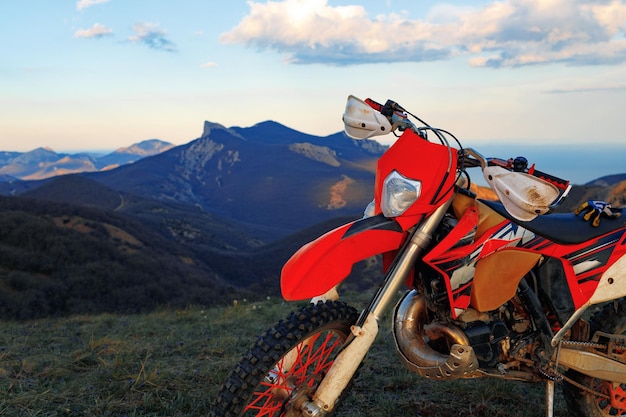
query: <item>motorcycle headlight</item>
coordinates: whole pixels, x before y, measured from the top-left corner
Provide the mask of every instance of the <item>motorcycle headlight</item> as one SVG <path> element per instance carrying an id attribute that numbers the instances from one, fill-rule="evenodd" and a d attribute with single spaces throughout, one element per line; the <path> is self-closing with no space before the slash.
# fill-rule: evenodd
<path id="1" fill-rule="evenodd" d="M 388 175 L 383 184 L 381 206 L 381 210 L 386 217 L 395 217 L 400 215 L 406 211 L 419 197 L 422 185 L 420 181 L 406 178 L 395 170 Z"/>

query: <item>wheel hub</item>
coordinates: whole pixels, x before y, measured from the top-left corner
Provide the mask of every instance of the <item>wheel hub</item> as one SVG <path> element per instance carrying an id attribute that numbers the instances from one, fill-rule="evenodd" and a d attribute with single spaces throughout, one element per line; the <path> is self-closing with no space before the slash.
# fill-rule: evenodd
<path id="1" fill-rule="evenodd" d="M 621 384 L 612 384 L 607 382 L 605 385 L 608 386 L 608 393 L 610 397 L 610 403 L 612 407 L 618 410 L 619 415 L 626 413 L 626 392 Z"/>

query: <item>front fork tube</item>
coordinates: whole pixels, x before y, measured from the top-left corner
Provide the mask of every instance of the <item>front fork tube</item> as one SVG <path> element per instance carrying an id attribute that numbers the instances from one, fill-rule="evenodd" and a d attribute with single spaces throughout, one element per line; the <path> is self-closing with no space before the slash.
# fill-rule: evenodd
<path id="1" fill-rule="evenodd" d="M 441 222 L 447 211 L 453 199 L 450 199 L 441 206 L 418 227 L 407 241 L 394 261 L 388 271 L 382 285 L 378 290 L 366 311 L 374 315 L 378 321 L 396 300 L 396 296 L 404 284 L 416 261 L 425 249 L 429 246 L 435 231 Z"/>
<path id="2" fill-rule="evenodd" d="M 451 198 L 441 206 L 416 229 L 401 250 L 399 255 L 391 266 L 385 277 L 382 285 L 378 290 L 367 309 L 363 311 L 359 320 L 351 329 L 352 333 L 350 342 L 338 355 L 333 364 L 315 392 L 313 400 L 303 405 L 303 415 L 313 417 L 323 416 L 332 410 L 341 394 L 345 389 L 374 341 L 379 329 L 378 321 L 391 306 L 418 258 L 429 245 L 436 229 L 442 220 L 451 203 Z"/>

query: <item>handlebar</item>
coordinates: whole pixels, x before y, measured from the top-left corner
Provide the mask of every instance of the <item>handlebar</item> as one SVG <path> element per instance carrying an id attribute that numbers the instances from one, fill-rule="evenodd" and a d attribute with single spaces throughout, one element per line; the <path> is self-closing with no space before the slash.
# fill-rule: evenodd
<path id="1" fill-rule="evenodd" d="M 392 130 L 399 129 L 397 130 L 403 131 L 409 129 L 422 136 L 417 126 L 408 118 L 407 111 L 395 101 L 388 99 L 384 105 L 381 104 L 369 98 L 363 100 L 371 107 L 380 113 L 388 119 L 392 126 Z"/>
<path id="2" fill-rule="evenodd" d="M 486 178 L 491 179 L 491 172 L 503 172 L 499 169 L 486 169 L 490 167 L 499 167 L 511 173 L 517 172 L 534 177 L 535 181 L 530 178 L 525 178 L 527 184 L 535 184 L 540 187 L 544 187 L 550 183 L 560 195 L 548 209 L 555 207 L 568 194 L 571 187 L 568 181 L 535 169 L 534 163 L 528 168 L 528 160 L 523 157 L 510 158 L 506 160 L 498 158 L 486 158 L 473 149 L 463 147 L 453 134 L 441 129 L 433 128 L 414 114 L 409 112 L 396 102 L 388 99 L 384 105 L 368 98 L 363 101 L 357 99 L 357 105 L 369 106 L 385 118 L 381 120 L 368 120 L 368 124 L 363 122 L 359 124 L 365 132 L 359 131 L 355 137 L 360 139 L 383 133 L 393 132 L 397 129 L 401 131 L 408 129 L 427 141 L 427 132 L 433 132 L 438 137 L 442 144 L 452 149 L 448 142 L 447 137 L 454 139 L 459 146 L 459 160 L 461 169 L 480 166 Z M 367 128 L 370 122 L 383 125 L 380 129 Z M 423 126 L 419 127 L 410 120 L 409 115 Z M 362 113 L 369 114 L 373 113 L 366 109 Z M 346 117 L 344 113 L 344 123 L 346 123 Z M 350 127 L 357 127 L 353 123 Z M 517 175 L 513 178 L 522 178 Z M 359 122 L 358 117 L 355 123 Z"/>
<path id="3" fill-rule="evenodd" d="M 552 184 L 562 191 L 568 191 L 569 185 L 569 181 L 557 177 L 536 169 L 534 164 L 528 168 L 528 160 L 524 157 L 510 158 L 506 160 L 498 158 L 486 158 L 472 148 L 466 148 L 464 151 L 464 166 L 469 167 L 481 166 L 483 170 L 488 166 L 499 166 L 513 172 L 522 172 L 536 177 Z M 384 105 L 380 104 L 370 98 L 366 98 L 365 103 L 386 117 L 392 126 L 392 131 L 396 129 L 402 131 L 409 128 L 420 136 L 425 138 L 424 134 L 408 117 L 409 114 L 414 117 L 419 121 L 424 123 L 416 116 L 406 111 L 403 107 L 393 100 L 388 99 Z M 424 125 L 430 128 L 425 122 Z"/>
<path id="4" fill-rule="evenodd" d="M 533 163 L 531 167 L 527 167 L 527 160 L 523 157 L 511 158 L 507 160 L 504 160 L 500 158 L 486 158 L 472 148 L 468 148 L 464 149 L 464 162 L 466 167 L 475 167 L 479 166 L 483 169 L 488 166 L 499 166 L 510 171 L 523 172 L 541 179 L 550 183 L 564 191 L 568 189 L 569 185 L 569 181 L 560 178 L 536 169 Z"/>

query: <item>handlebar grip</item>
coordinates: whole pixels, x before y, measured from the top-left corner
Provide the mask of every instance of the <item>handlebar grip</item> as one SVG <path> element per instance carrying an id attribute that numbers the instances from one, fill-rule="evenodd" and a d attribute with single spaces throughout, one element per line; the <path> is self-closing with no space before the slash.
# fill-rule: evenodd
<path id="1" fill-rule="evenodd" d="M 569 181 L 562 179 L 557 177 L 535 169 L 531 168 L 528 173 L 552 184 L 558 188 L 564 190 L 566 190 L 569 185 Z"/>
<path id="2" fill-rule="evenodd" d="M 365 103 L 369 105 L 371 107 L 379 112 L 382 112 L 383 105 L 369 98 L 367 98 L 366 100 L 365 98 Z"/>
<path id="3" fill-rule="evenodd" d="M 369 98 L 368 98 L 363 101 L 367 104 L 371 107 L 379 112 L 389 118 L 393 115 L 394 112 L 405 112 L 404 108 L 394 101 L 389 100 L 383 105 Z"/>

